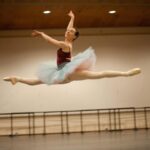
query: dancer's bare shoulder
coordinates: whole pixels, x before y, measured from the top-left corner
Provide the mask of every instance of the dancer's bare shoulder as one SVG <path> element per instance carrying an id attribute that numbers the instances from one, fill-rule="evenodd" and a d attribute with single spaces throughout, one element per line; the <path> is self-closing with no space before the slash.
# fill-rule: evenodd
<path id="1" fill-rule="evenodd" d="M 64 42 L 65 44 L 65 45 L 62 49 L 63 52 L 72 52 L 72 44 L 68 44 Z"/>

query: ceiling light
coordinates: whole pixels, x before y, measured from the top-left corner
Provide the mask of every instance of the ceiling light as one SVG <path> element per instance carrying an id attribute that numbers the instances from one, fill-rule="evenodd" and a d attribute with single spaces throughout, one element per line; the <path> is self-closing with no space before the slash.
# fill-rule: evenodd
<path id="1" fill-rule="evenodd" d="M 117 12 L 114 10 L 112 10 L 107 13 L 111 14 L 115 14 Z"/>
<path id="2" fill-rule="evenodd" d="M 44 14 L 48 14 L 52 12 L 48 10 L 47 10 L 43 11 Z"/>

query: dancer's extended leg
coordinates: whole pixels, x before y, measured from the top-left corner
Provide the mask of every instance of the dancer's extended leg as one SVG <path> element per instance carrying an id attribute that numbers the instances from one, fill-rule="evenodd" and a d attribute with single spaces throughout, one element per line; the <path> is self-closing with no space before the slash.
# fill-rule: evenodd
<path id="1" fill-rule="evenodd" d="M 120 76 L 125 77 L 132 76 L 140 73 L 142 71 L 138 68 L 133 68 L 135 69 L 132 69 L 128 71 L 124 72 L 118 71 L 104 71 L 100 72 L 86 71 L 87 70 L 83 71 L 78 71 L 69 76 L 69 78 L 72 82 L 74 80 L 78 80 L 93 79 L 99 79 L 104 78 L 119 77 L 119 76 L 122 77 Z"/>
<path id="2" fill-rule="evenodd" d="M 18 82 L 19 82 L 29 85 L 37 85 L 42 84 L 44 83 L 37 78 L 32 79 L 30 78 L 25 78 L 13 76 L 14 77 L 7 77 L 3 78 L 3 80 L 8 81 L 12 83 L 14 85 Z"/>

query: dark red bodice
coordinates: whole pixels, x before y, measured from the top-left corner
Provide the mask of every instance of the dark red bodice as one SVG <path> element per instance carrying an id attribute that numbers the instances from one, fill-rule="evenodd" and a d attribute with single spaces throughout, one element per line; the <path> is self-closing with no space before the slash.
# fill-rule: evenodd
<path id="1" fill-rule="evenodd" d="M 57 50 L 57 65 L 61 65 L 63 63 L 72 61 L 71 60 L 71 53 L 70 52 L 66 52 L 62 51 L 62 48 L 61 48 Z"/>

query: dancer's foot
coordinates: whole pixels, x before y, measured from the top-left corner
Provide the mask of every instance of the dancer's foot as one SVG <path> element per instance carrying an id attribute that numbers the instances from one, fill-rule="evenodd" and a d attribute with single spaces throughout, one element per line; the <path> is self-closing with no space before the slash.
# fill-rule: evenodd
<path id="1" fill-rule="evenodd" d="M 135 68 L 133 69 L 132 69 L 128 71 L 127 72 L 127 76 L 131 76 L 136 75 L 140 73 L 141 73 L 141 69 L 139 68 Z"/>
<path id="2" fill-rule="evenodd" d="M 14 85 L 19 81 L 17 77 L 7 77 L 3 78 L 4 81 L 8 81 L 12 83 Z"/>

